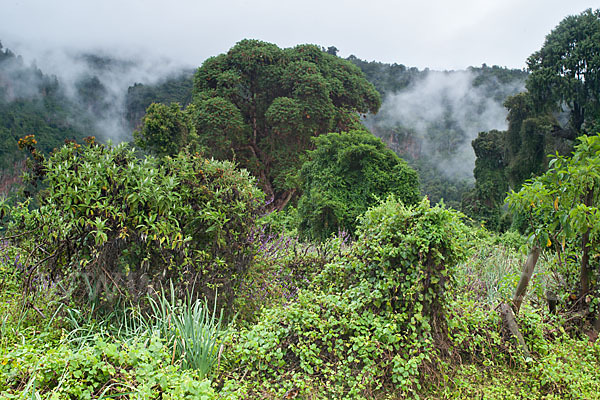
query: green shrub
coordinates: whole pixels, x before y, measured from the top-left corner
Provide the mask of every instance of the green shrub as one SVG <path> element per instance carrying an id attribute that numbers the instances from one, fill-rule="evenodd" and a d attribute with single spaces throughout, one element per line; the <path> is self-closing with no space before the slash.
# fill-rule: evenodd
<path id="1" fill-rule="evenodd" d="M 413 207 L 407 207 L 391 196 L 387 201 L 367 212 L 360 222 L 357 241 L 347 253 L 343 253 L 325 267 L 308 290 L 300 291 L 297 301 L 278 308 L 265 310 L 257 324 L 240 334 L 237 345 L 228 359 L 228 368 L 248 371 L 241 390 L 255 397 L 280 397 L 290 393 L 321 398 L 365 398 L 392 387 L 398 396 L 416 394 L 420 387 L 426 365 L 435 365 L 436 344 L 446 342 L 447 288 L 453 281 L 454 265 L 463 258 L 464 226 L 453 212 L 439 207 L 431 208 L 426 200 Z M 231 381 L 240 379 L 240 375 L 232 374 Z"/>
<path id="2" fill-rule="evenodd" d="M 178 103 L 172 103 L 168 106 L 160 103 L 152 103 L 148 107 L 142 121 L 141 127 L 133 133 L 135 144 L 141 148 L 146 150 L 158 156 L 175 156 L 191 139 L 195 137 L 195 131 L 188 110 L 182 110 Z"/>
<path id="3" fill-rule="evenodd" d="M 417 173 L 402 160 L 378 138 L 364 130 L 354 130 L 347 133 L 332 133 L 314 138 L 316 149 L 309 152 L 308 159 L 303 165 L 300 173 L 303 193 L 298 203 L 299 233 L 304 237 L 321 241 L 340 231 L 346 231 L 354 235 L 358 217 L 380 200 L 392 193 L 407 205 L 413 205 L 419 201 L 419 186 Z"/>
<path id="4" fill-rule="evenodd" d="M 501 320 L 498 312 L 491 306 L 481 302 L 469 292 L 465 292 L 449 302 L 448 335 L 450 339 L 450 355 L 456 364 L 469 363 L 477 364 L 481 361 L 485 366 L 490 359 L 495 364 L 504 364 L 510 360 L 510 354 L 511 347 L 506 344 L 501 331 Z"/>
<path id="5" fill-rule="evenodd" d="M 204 159 L 198 155 L 181 154 L 160 161 L 151 157 L 140 159 L 125 145 L 111 147 L 92 143 L 88 146 L 73 144 L 64 146 L 43 162 L 41 170 L 43 190 L 39 197 L 40 207 L 30 210 L 26 202 L 12 209 L 13 222 L 9 228 L 11 232 L 19 233 L 25 251 L 33 255 L 37 264 L 26 266 L 35 272 L 33 276 L 43 275 L 66 282 L 76 298 L 90 298 L 111 304 L 124 297 L 144 295 L 153 284 L 156 288 L 160 280 L 171 278 L 184 293 L 188 283 L 210 295 L 220 286 L 221 298 L 228 302 L 233 298 L 234 290 L 252 257 L 252 250 L 245 240 L 263 203 L 263 195 L 247 172 L 236 170 L 235 164 Z"/>

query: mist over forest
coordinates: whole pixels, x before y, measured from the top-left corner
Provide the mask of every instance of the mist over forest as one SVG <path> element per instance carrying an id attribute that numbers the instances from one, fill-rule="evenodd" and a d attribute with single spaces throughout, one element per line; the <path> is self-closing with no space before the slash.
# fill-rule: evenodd
<path id="1" fill-rule="evenodd" d="M 385 95 L 381 109 L 376 116 L 369 116 L 366 123 L 377 135 L 394 134 L 389 139 L 398 151 L 402 151 L 413 158 L 428 158 L 450 179 L 472 179 L 475 156 L 471 144 L 479 132 L 495 129 L 502 130 L 507 128 L 507 111 L 503 104 L 506 98 L 524 90 L 525 74 L 517 74 L 514 80 L 501 84 L 496 76 L 491 76 L 488 81 L 477 84 L 477 79 L 484 80 L 484 71 L 480 68 L 471 68 L 465 71 L 454 71 L 450 72 L 428 71 L 405 88 Z"/>
<path id="2" fill-rule="evenodd" d="M 523 90 L 527 72 L 492 66 L 473 67 L 458 71 L 441 71 L 423 70 L 398 64 L 386 64 L 375 61 L 368 62 L 353 55 L 347 58 L 360 68 L 383 96 L 382 106 L 376 115 L 365 115 L 364 124 L 377 136 L 381 137 L 387 145 L 420 172 L 422 192 L 435 202 L 443 198 L 453 206 L 460 208 L 461 196 L 472 187 L 475 156 L 471 144 L 479 132 L 495 129 L 504 130 L 507 126 L 507 111 L 503 104 L 506 98 Z M 141 122 L 147 107 L 153 102 L 167 103 L 176 102 L 184 107 L 192 101 L 193 69 L 168 59 L 133 57 L 128 59 L 121 54 L 111 54 L 105 50 L 92 52 L 78 52 L 56 49 L 41 54 L 32 61 L 15 55 L 19 50 L 3 49 L 5 62 L 0 65 L 0 82 L 4 82 L 4 108 L 15 101 L 35 101 L 45 96 L 41 79 L 53 80 L 56 92 L 63 97 L 65 110 L 64 124 L 79 133 L 71 136 L 75 139 L 90 135 L 117 143 L 132 140 L 132 132 Z M 17 149 L 6 142 L 2 150 L 4 167 L 8 165 L 8 160 L 19 158 Z M 11 141 L 34 132 L 25 128 L 20 132 L 12 132 Z M 42 134 L 41 145 L 49 150 L 58 142 L 46 145 Z"/>

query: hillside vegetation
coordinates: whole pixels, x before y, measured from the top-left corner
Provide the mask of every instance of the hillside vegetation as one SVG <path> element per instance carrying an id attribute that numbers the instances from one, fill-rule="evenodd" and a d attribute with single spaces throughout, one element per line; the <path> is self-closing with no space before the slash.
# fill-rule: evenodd
<path id="1" fill-rule="evenodd" d="M 63 145 L 65 139 L 82 140 L 85 136 L 95 134 L 89 128 L 89 124 L 76 106 L 71 102 L 63 91 L 56 77 L 45 75 L 36 66 L 26 66 L 22 59 L 7 49 L 3 49 L 0 42 L 0 194 L 7 194 L 11 189 L 11 184 L 23 171 L 25 155 L 18 148 L 18 139 L 35 133 L 39 150 L 47 153 Z"/>
<path id="2" fill-rule="evenodd" d="M 435 73 L 337 58 L 336 49 L 307 45 L 285 48 L 257 40 L 242 40 L 225 53 L 210 58 L 194 73 L 192 95 L 180 104 L 150 103 L 130 143 L 111 144 L 87 135 L 50 150 L 29 131 L 16 144 L 28 158 L 18 197 L 0 198 L 0 398 L 75 399 L 598 399 L 600 391 L 600 145 L 596 57 L 600 43 L 600 10 L 565 18 L 547 37 L 544 46 L 530 57 L 524 92 L 507 97 L 508 129 L 480 131 L 472 144 L 475 155 L 475 182 L 461 203 L 468 215 L 422 194 L 440 182 L 422 173 L 444 151 L 459 153 L 470 131 L 452 128 L 452 112 L 437 122 L 447 127 L 427 130 L 446 146 L 427 150 L 420 175 L 365 126 L 380 126 L 386 115 L 365 122 L 364 115 L 383 109 L 403 111 L 388 105 L 428 82 L 446 82 L 447 73 Z M 458 73 L 463 88 L 484 87 L 478 98 L 493 97 L 480 112 L 494 108 L 510 91 L 499 82 L 519 82 L 526 74 L 495 67 Z M 391 137 L 405 131 L 402 148 L 413 153 L 424 136 L 405 119 L 405 125 L 391 126 Z M 470 111 L 473 98 L 447 88 L 442 116 L 460 101 Z M 43 83 L 56 81 L 20 64 L 13 55 L 3 50 L 2 56 Z M 139 105 L 158 93 L 138 85 L 130 93 Z M 176 97 L 188 90 L 173 81 L 162 87 Z M 15 95 L 17 84 L 8 80 L 2 95 Z M 356 63 L 375 72 L 372 84 Z M 36 90 L 28 105 L 50 95 Z M 553 150 L 547 161 L 527 156 Z M 391 85 L 382 98 L 375 85 Z M 573 72 L 583 62 L 587 68 Z"/>

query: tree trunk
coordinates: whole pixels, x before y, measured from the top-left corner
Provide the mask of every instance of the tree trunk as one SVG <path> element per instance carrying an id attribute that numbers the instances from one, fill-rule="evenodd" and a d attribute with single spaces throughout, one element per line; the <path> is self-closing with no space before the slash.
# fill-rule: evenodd
<path id="1" fill-rule="evenodd" d="M 508 329 L 511 334 L 516 338 L 522 350 L 526 357 L 531 357 L 528 347 L 520 331 L 513 311 L 509 305 L 503 302 L 500 307 L 500 313 L 503 321 L 505 325 Z"/>
<path id="2" fill-rule="evenodd" d="M 588 243 L 589 245 L 590 228 L 582 235 L 582 255 L 580 269 L 580 282 L 581 290 L 580 297 L 583 298 L 589 291 L 590 287 L 589 254 L 589 250 Z M 584 199 L 584 205 L 588 207 L 592 205 L 593 201 L 593 196 L 594 192 L 593 188 L 588 190 Z"/>
<path id="3" fill-rule="evenodd" d="M 575 131 L 579 134 L 584 121 L 584 109 L 583 107 L 579 105 L 579 103 L 575 101 L 573 104 L 573 109 L 571 113 L 572 118 L 571 119 L 572 124 Z"/>
<path id="4" fill-rule="evenodd" d="M 282 194 L 281 198 L 276 199 L 273 203 L 274 204 L 274 208 L 278 210 L 278 211 L 282 211 L 289 202 L 293 197 L 296 192 L 296 189 L 289 189 Z"/>
<path id="5" fill-rule="evenodd" d="M 271 197 L 275 201 L 275 196 L 273 188 L 269 180 L 265 171 L 265 167 L 260 169 L 258 180 L 268 197 Z M 261 157 L 260 151 L 254 143 L 250 143 L 247 147 L 253 155 L 260 163 L 264 165 Z"/>
<path id="6" fill-rule="evenodd" d="M 549 290 L 547 290 L 546 295 L 546 299 L 548 307 L 549 313 L 555 315 L 558 302 L 558 299 L 556 295 L 553 291 Z"/>
<path id="7" fill-rule="evenodd" d="M 537 244 L 532 247 L 530 251 L 526 262 L 519 281 L 513 300 L 513 306 L 516 314 L 518 314 L 521 305 L 527 290 L 528 284 L 531 278 L 536 264 L 538 259 L 541 252 L 541 249 Z"/>
<path id="8" fill-rule="evenodd" d="M 580 272 L 580 280 L 581 290 L 580 297 L 583 298 L 588 292 L 590 287 L 589 268 L 589 251 L 588 247 L 590 230 L 588 229 L 582 237 L 582 248 L 583 254 L 581 259 Z"/>

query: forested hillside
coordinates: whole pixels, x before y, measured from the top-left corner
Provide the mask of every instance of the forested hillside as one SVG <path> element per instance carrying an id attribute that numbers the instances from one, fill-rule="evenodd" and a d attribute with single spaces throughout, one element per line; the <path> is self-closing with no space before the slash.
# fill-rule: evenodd
<path id="1" fill-rule="evenodd" d="M 72 81 L 49 77 L 4 49 L 0 54 L 0 103 L 10 111 L 2 137 L 9 144 L 19 132 L 18 146 L 28 157 L 19 196 L 0 199 L 0 398 L 66 399 L 339 399 L 343 400 L 466 399 L 600 399 L 600 132 L 600 10 L 589 10 L 563 19 L 527 61 L 528 72 L 488 66 L 460 71 L 431 71 L 337 57 L 337 48 L 305 44 L 285 48 L 257 39 L 242 39 L 226 51 L 206 59 L 191 76 L 184 71 L 124 91 L 116 90 L 133 64 L 97 54 L 76 56 L 87 67 Z M 51 151 L 47 148 L 88 122 L 93 126 L 112 119 L 99 132 L 107 136 L 77 136 Z M 125 119 L 135 129 L 128 141 L 114 143 L 104 139 L 121 137 Z"/>
<path id="2" fill-rule="evenodd" d="M 130 60 L 102 53 L 68 53 L 51 62 L 64 64 L 57 75 L 50 75 L 44 71 L 44 65 L 38 66 L 7 49 L 0 47 L 0 168 L 2 179 L 0 189 L 5 194 L 10 188 L 10 184 L 21 174 L 25 155 L 18 147 L 18 140 L 28 135 L 35 135 L 39 152 L 47 154 L 64 144 L 66 139 L 81 142 L 84 137 L 94 136 L 103 141 L 111 140 L 119 142 L 131 140 L 133 130 L 152 101 L 172 101 L 189 102 L 191 95 L 191 72 L 176 68 L 172 79 L 170 66 L 165 66 L 163 70 L 146 65 L 141 60 Z M 135 81 L 133 77 L 151 82 L 165 82 L 157 92 L 150 86 L 136 85 L 129 90 L 139 95 L 127 95 L 128 85 Z M 184 77 L 183 82 L 179 80 L 180 76 Z"/>
<path id="3" fill-rule="evenodd" d="M 64 144 L 65 139 L 80 140 L 85 136 L 93 134 L 89 129 L 89 125 L 81 109 L 68 98 L 56 77 L 46 75 L 37 67 L 27 65 L 23 60 L 8 49 L 3 49 L 0 43 L 0 168 L 1 174 L 6 180 L 13 181 L 15 174 L 20 175 L 22 168 L 20 161 L 24 160 L 26 155 L 18 150 L 18 139 L 28 135 L 35 134 L 39 149 L 46 153 Z"/>

